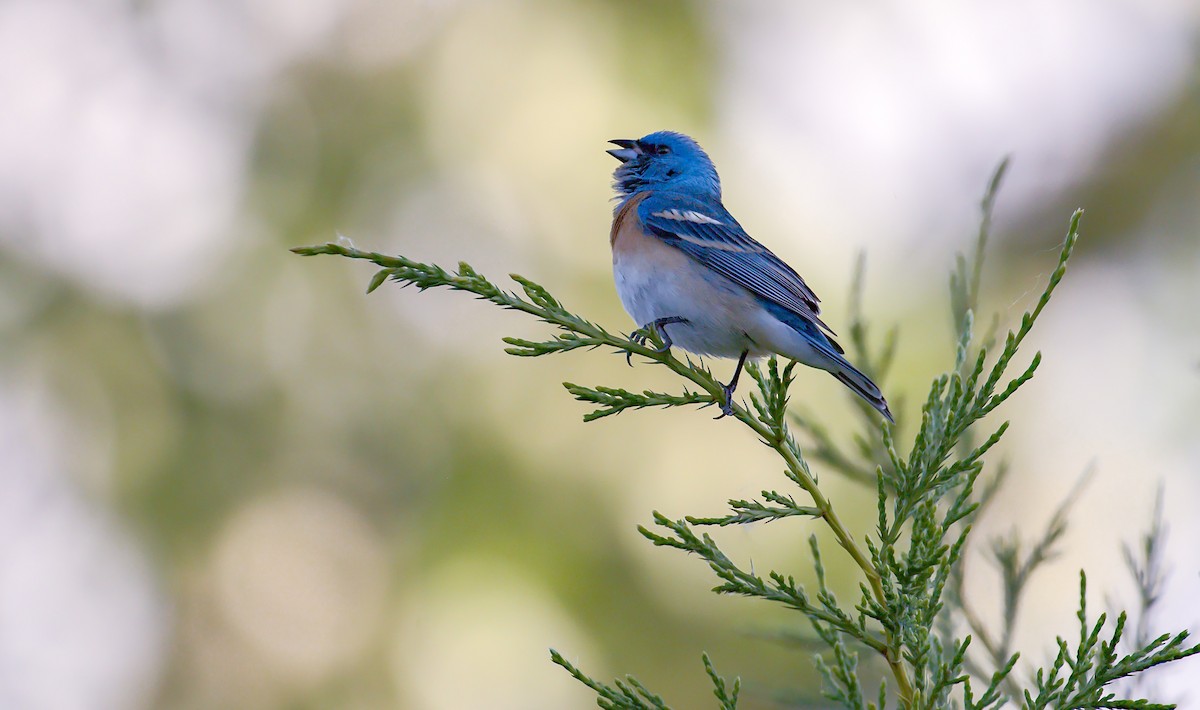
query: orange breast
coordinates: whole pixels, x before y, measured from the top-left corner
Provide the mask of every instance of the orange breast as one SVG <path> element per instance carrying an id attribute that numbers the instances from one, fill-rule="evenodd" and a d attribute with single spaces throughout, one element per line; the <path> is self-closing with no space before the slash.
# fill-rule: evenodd
<path id="1" fill-rule="evenodd" d="M 614 262 L 638 263 L 662 271 L 667 275 L 675 269 L 684 269 L 692 266 L 690 258 L 680 250 L 668 245 L 660 239 L 644 231 L 636 212 L 638 204 L 647 197 L 645 193 L 636 196 L 620 208 L 615 217 L 610 235 L 610 241 L 613 253 Z"/>
<path id="2" fill-rule="evenodd" d="M 626 201 L 615 214 L 610 234 L 610 243 L 615 250 L 618 239 L 623 236 L 623 232 L 627 232 L 630 225 L 635 227 L 638 220 L 636 213 L 637 207 L 648 195 L 648 193 L 641 193 Z"/>

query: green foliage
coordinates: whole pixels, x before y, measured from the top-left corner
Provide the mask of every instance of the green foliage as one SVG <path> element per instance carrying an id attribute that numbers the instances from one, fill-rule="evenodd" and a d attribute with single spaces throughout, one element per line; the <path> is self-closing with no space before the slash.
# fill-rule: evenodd
<path id="1" fill-rule="evenodd" d="M 551 649 L 551 660 L 565 669 L 574 677 L 597 693 L 597 705 L 606 710 L 667 710 L 668 708 L 662 698 L 650 692 L 635 678 L 628 676 L 623 680 L 614 681 L 615 686 L 610 686 L 592 679 L 585 674 L 564 658 L 556 651 Z M 705 655 L 705 667 L 711 667 Z M 721 687 L 723 693 L 723 681 Z"/>
<path id="2" fill-rule="evenodd" d="M 1043 708 L 1137 708 L 1147 710 L 1158 710 L 1176 707 L 1172 704 L 1162 704 L 1140 699 L 1134 700 L 1118 699 L 1115 693 L 1105 691 L 1110 684 L 1158 665 L 1185 658 L 1200 652 L 1200 647 L 1186 645 L 1188 632 L 1161 635 L 1124 656 L 1117 651 L 1125 629 L 1127 614 L 1121 612 L 1107 641 L 1101 639 L 1108 615 L 1102 613 L 1094 623 L 1088 620 L 1086 593 L 1086 575 L 1081 573 L 1079 610 L 1077 616 L 1079 623 L 1079 639 L 1073 650 L 1062 637 L 1057 638 L 1058 653 L 1050 668 L 1038 670 L 1035 679 L 1036 688 L 1024 694 L 1025 707 L 1039 710 Z"/>
<path id="3" fill-rule="evenodd" d="M 981 338 L 975 335 L 974 322 L 992 205 L 1005 167 L 1003 163 L 987 189 L 976 251 L 971 261 L 960 255 L 951 278 L 951 310 L 956 333 L 954 366 L 932 382 L 907 452 L 898 445 L 895 429 L 860 402 L 862 430 L 851 448 L 840 444 L 814 417 L 790 412 L 788 394 L 796 363 L 781 365 L 774 359 L 746 366 L 754 384 L 747 403 L 733 402 L 733 416 L 781 458 L 787 482 L 802 495 L 764 489 L 760 500 L 731 500 L 728 516 L 673 519 L 654 511 L 653 526 L 638 529 L 652 544 L 693 554 L 705 562 L 716 577 L 715 593 L 763 599 L 799 612 L 813 628 L 824 649 L 815 659 L 829 702 L 855 710 L 885 707 L 891 687 L 901 707 L 987 709 L 1015 705 L 1031 708 L 1158 708 L 1171 706 L 1117 698 L 1116 682 L 1150 668 L 1200 652 L 1200 646 L 1187 646 L 1187 632 L 1155 637 L 1140 629 L 1129 652 L 1119 652 L 1127 618 L 1122 612 L 1108 632 L 1107 615 L 1088 621 L 1085 585 L 1081 585 L 1079 641 L 1072 647 L 1060 637 L 1054 662 L 1022 683 L 1011 641 L 1021 597 L 1033 572 L 1052 556 L 1066 526 L 1066 505 L 1057 512 L 1046 531 L 1024 555 L 1017 536 L 994 540 L 990 554 L 998 562 L 1006 594 L 999 640 L 989 633 L 964 593 L 966 554 L 972 528 L 1003 481 L 1006 465 L 983 481 L 984 459 L 1008 430 L 1008 421 L 993 426 L 985 437 L 976 435 L 976 427 L 1034 376 L 1042 356 L 1036 352 L 1024 366 L 1017 365 L 1019 350 L 1062 279 L 1079 235 L 1080 211 L 1073 214 L 1056 265 L 1034 307 L 1000 341 L 998 319 Z M 656 349 L 661 343 L 653 331 L 636 338 L 617 334 L 573 313 L 537 283 L 513 275 L 524 296 L 504 290 L 463 263 L 454 274 L 436 266 L 333 244 L 294 249 L 301 255 L 332 254 L 370 261 L 381 267 L 367 291 L 391 280 L 420 288 L 443 287 L 465 291 L 502 307 L 525 312 L 559 329 L 543 342 L 506 337 L 509 354 L 532 357 L 603 346 L 665 367 L 686 381 L 681 394 L 564 384 L 574 398 L 596 406 L 585 421 L 648 407 L 708 406 L 724 402 L 721 385 L 705 367 Z M 792 575 L 776 571 L 761 574 L 730 559 L 704 529 L 796 518 L 820 520 L 863 578 L 856 600 L 839 600 L 826 585 L 822 552 L 814 535 L 809 540 L 816 579 L 815 591 L 806 590 Z M 819 486 L 797 434 L 805 438 L 810 457 L 832 471 L 875 488 L 877 520 L 870 534 L 851 534 Z M 666 702 L 630 676 L 609 685 L 596 681 L 552 650 L 552 660 L 594 691 L 601 708 L 667 708 Z M 862 272 L 859 268 L 849 341 L 858 362 L 877 379 L 886 376 L 897 344 L 894 329 L 875 353 L 860 309 Z M 1154 602 L 1161 584 L 1158 532 L 1151 531 L 1140 557 L 1127 550 L 1127 558 L 1137 577 L 1144 611 Z M 705 655 L 703 661 L 720 708 L 736 709 L 740 683 L 725 683 Z M 881 683 L 859 662 L 863 649 L 883 660 L 891 679 Z M 981 639 L 983 660 L 970 653 L 975 638 Z M 965 624 L 971 634 L 956 633 Z"/>

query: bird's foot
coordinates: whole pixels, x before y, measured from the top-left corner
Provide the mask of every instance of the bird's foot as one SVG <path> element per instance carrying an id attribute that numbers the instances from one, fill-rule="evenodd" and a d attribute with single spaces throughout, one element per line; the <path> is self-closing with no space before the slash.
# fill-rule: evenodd
<path id="1" fill-rule="evenodd" d="M 724 398 L 724 402 L 721 409 L 721 414 L 714 419 L 718 419 L 734 415 L 732 397 L 737 385 L 739 377 L 750 351 L 746 350 L 741 353 L 733 376 L 728 385 L 722 385 L 722 390 Z"/>
<path id="2" fill-rule="evenodd" d="M 731 385 L 726 385 L 722 387 L 724 402 L 721 407 L 721 414 L 714 418 L 715 420 L 734 415 L 732 400 L 733 393 L 736 383 L 731 383 Z"/>
<path id="3" fill-rule="evenodd" d="M 655 320 L 642 326 L 630 336 L 630 341 L 638 345 L 643 346 L 647 343 L 651 329 L 657 334 L 663 345 L 653 348 L 654 352 L 661 354 L 667 353 L 673 345 L 673 341 L 663 326 L 677 323 L 684 324 L 689 323 L 688 319 L 676 315 Z M 631 359 L 633 352 L 626 352 L 627 363 L 632 367 Z"/>

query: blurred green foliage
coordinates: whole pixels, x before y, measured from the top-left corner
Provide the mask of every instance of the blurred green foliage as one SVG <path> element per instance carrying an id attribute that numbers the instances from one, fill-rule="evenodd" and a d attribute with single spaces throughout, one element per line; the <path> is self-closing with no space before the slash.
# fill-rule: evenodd
<path id="1" fill-rule="evenodd" d="M 601 678 L 628 669 L 684 708 L 710 702 L 699 651 L 719 648 L 718 667 L 742 673 L 741 707 L 774 707 L 773 697 L 798 687 L 816 699 L 817 675 L 796 670 L 794 649 L 762 642 L 786 621 L 747 602 L 716 613 L 701 588 L 683 600 L 663 596 L 688 571 L 645 552 L 633 526 L 674 487 L 696 496 L 677 505 L 713 510 L 726 498 L 757 495 L 765 452 L 734 460 L 733 436 L 716 425 L 652 413 L 642 422 L 604 421 L 602 438 L 578 421 L 578 407 L 547 381 L 620 381 L 634 391 L 661 385 L 660 373 L 635 370 L 604 354 L 536 368 L 503 357 L 499 338 L 524 327 L 481 306 L 436 294 L 362 296 L 362 273 L 297 263 L 284 249 L 347 234 L 363 246 L 433 259 L 467 259 L 492 272 L 522 271 L 603 323 L 624 324 L 607 275 L 608 172 L 605 139 L 670 126 L 708 136 L 742 179 L 736 187 L 763 241 L 805 254 L 832 312 L 841 316 L 852 264 L 820 257 L 827 242 L 851 255 L 870 235 L 831 231 L 796 203 L 753 203 L 769 174 L 757 136 L 738 131 L 756 107 L 730 97 L 753 80 L 764 81 L 788 112 L 762 122 L 806 139 L 809 153 L 782 142 L 766 150 L 795 168 L 833 142 L 803 109 L 837 99 L 816 91 L 796 108 L 784 92 L 806 68 L 781 63 L 771 76 L 747 76 L 747 57 L 769 49 L 737 12 L 688 2 L 306 3 L 122 3 L 91 6 L 35 0 L 9 3 L 0 14 L 9 60 L 3 88 L 23 80 L 0 132 L 8 159 L 0 189 L 0 414 L 8 424 L 3 473 L 12 544 L 47 569 L 76 552 L 123 576 L 128 569 L 91 548 L 102 532 L 33 534 L 75 510 L 61 503 L 77 493 L 87 504 L 71 521 L 95 518 L 149 566 L 146 595 L 107 601 L 96 578 L 35 577 L 30 599 L 9 592 L 32 573 L 5 556 L 4 648 L 18 647 L 50 667 L 12 666 L 15 681 L 76 688 L 88 702 L 101 702 L 84 669 L 143 691 L 104 707 L 451 708 L 503 697 L 523 708 L 588 705 L 585 692 L 544 660 L 543 647 L 578 648 L 580 665 Z M 1193 270 L 1198 258 L 1195 155 L 1200 155 L 1194 66 L 1175 96 L 1110 139 L 1081 178 L 1000 210 L 991 293 L 999 304 L 1019 300 L 1045 267 L 1041 250 L 1066 205 L 1088 205 L 1096 248 L 1078 256 L 1083 266 L 1136 265 L 1137 309 L 1170 369 L 1179 358 L 1196 365 Z M 893 381 L 903 391 L 942 369 L 949 328 L 926 317 L 960 233 L 937 221 L 915 241 L 872 252 L 865 308 L 904 325 Z M 802 557 L 795 540 L 771 528 L 734 541 L 763 565 Z M 495 639 L 487 626 L 436 605 L 481 606 L 524 624 L 528 638 Z M 522 688 L 502 688 L 458 665 L 470 649 L 484 649 Z M 859 57 L 876 67 L 893 61 L 866 42 L 821 67 L 837 88 Z M 226 196 L 204 186 L 161 205 L 158 192 L 211 165 Z M 850 484 L 832 492 L 852 524 L 871 520 L 875 513 Z M 63 620 L 56 634 L 15 637 L 21 619 Z M 821 382 L 800 380 L 798 402 L 839 401 Z M 828 561 L 831 588 L 854 591 L 852 568 Z M 871 21 L 866 15 L 821 27 L 831 40 Z M 891 123 L 886 110 L 869 107 L 845 120 Z M 840 404 L 823 424 L 836 435 L 851 418 Z M 1018 152 L 1014 165 L 1039 174 L 1047 165 Z M 981 171 L 1012 147 L 986 144 Z M 1176 421 L 1172 440 L 1188 447 L 1195 431 Z M 130 609 L 146 609 L 150 632 L 126 620 Z M 897 206 L 871 202 L 860 212 L 888 216 Z M 896 91 L 923 97 L 916 75 Z M 909 272 L 932 252 L 937 270 Z M 1184 406 L 1148 399 L 1144 412 Z M 31 162 L 24 148 L 63 162 Z M 115 619 L 122 639 L 95 620 Z"/>

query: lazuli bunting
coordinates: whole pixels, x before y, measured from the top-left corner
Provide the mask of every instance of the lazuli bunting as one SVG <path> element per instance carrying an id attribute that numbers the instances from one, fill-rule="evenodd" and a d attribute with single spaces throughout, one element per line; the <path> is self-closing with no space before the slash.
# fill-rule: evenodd
<path id="1" fill-rule="evenodd" d="M 612 140 L 619 148 L 606 151 L 622 162 L 614 174 L 618 201 L 610 234 L 616 287 L 623 306 L 644 332 L 654 328 L 663 341 L 663 351 L 675 345 L 696 354 L 739 359 L 733 377 L 724 390 L 723 415 L 732 414 L 732 396 L 745 360 L 774 353 L 829 372 L 889 420 L 894 421 L 880 389 L 842 356 L 845 350 L 832 339 L 833 332 L 819 317 L 819 299 L 792 268 L 748 235 L 722 204 L 720 181 L 712 161 L 695 140 L 681 133 L 662 131 L 634 140 Z"/>

